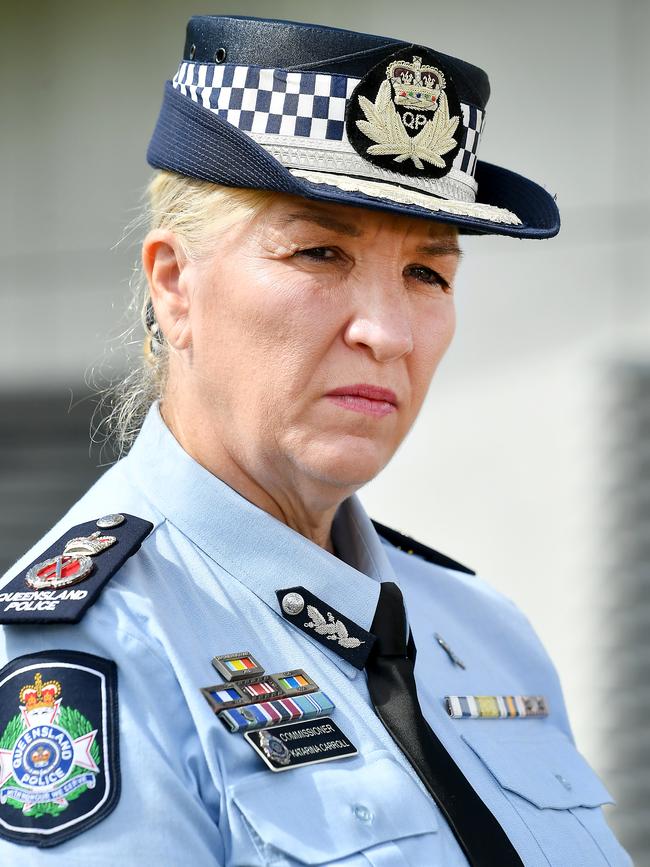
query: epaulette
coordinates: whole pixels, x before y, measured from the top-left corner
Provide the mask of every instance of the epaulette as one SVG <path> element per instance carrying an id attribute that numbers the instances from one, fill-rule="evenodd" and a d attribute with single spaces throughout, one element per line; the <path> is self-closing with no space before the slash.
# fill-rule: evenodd
<path id="1" fill-rule="evenodd" d="M 372 522 L 378 534 L 384 538 L 394 546 L 408 554 L 414 554 L 429 562 L 440 566 L 472 575 L 476 575 L 475 571 L 463 565 L 449 557 L 393 529 L 373 520 Z"/>
<path id="2" fill-rule="evenodd" d="M 96 600 L 110 579 L 134 553 L 138 551 L 143 541 L 153 528 L 153 523 L 131 515 L 115 513 L 73 527 L 0 590 L 0 625 L 19 625 L 77 623 Z"/>

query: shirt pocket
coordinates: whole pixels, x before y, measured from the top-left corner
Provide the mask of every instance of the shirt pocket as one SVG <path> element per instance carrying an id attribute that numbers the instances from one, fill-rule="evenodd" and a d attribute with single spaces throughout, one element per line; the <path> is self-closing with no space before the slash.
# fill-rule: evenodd
<path id="1" fill-rule="evenodd" d="M 323 763 L 279 773 L 263 772 L 233 785 L 229 791 L 233 804 L 243 819 L 260 858 L 258 864 L 296 864 L 321 865 L 336 861 L 337 865 L 367 865 L 376 863 L 373 853 L 385 852 L 380 863 L 409 867 L 411 863 L 394 843 L 409 838 L 411 853 L 414 845 L 422 860 L 413 863 L 437 863 L 438 845 L 438 813 L 433 803 L 408 774 L 389 754 L 382 750 L 365 757 L 360 756 L 347 761 Z M 233 863 L 240 864 L 234 851 Z"/>
<path id="2" fill-rule="evenodd" d="M 615 802 L 600 779 L 566 736 L 559 730 L 549 727 L 541 730 L 509 735 L 492 731 L 464 733 L 463 739 L 490 771 L 537 841 L 551 867 L 565 867 L 570 863 L 580 867 L 629 867 L 631 861 L 605 822 L 601 807 Z"/>

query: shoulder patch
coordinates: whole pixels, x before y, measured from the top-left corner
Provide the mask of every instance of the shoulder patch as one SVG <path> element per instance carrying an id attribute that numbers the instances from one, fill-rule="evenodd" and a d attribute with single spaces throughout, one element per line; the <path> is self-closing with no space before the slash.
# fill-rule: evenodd
<path id="1" fill-rule="evenodd" d="M 139 549 L 143 541 L 153 528 L 153 523 L 125 514 L 108 516 L 73 527 L 36 559 L 27 569 L 16 576 L 0 590 L 0 624 L 23 625 L 53 623 L 77 623 L 89 608 L 99 597 L 104 587 L 117 570 Z"/>
<path id="2" fill-rule="evenodd" d="M 117 670 L 115 662 L 85 653 L 53 650 L 21 656 L 7 664 L 0 673 L 0 836 L 20 844 L 42 847 L 54 846 L 97 824 L 114 809 L 120 796 Z"/>
<path id="3" fill-rule="evenodd" d="M 443 567 L 473 575 L 476 575 L 475 571 L 463 565 L 449 557 L 399 532 L 373 520 L 372 522 L 378 534 L 389 542 L 395 547 L 409 554 L 414 554 L 427 561 Z"/>

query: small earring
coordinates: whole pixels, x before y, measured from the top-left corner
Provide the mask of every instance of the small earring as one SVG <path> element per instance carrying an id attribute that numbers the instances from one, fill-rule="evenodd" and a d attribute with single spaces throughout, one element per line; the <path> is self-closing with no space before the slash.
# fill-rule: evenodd
<path id="1" fill-rule="evenodd" d="M 146 357 L 153 357 L 160 352 L 164 338 L 161 331 L 155 316 L 155 312 L 151 300 L 149 298 L 145 311 L 145 327 L 146 333 L 144 350 Z"/>

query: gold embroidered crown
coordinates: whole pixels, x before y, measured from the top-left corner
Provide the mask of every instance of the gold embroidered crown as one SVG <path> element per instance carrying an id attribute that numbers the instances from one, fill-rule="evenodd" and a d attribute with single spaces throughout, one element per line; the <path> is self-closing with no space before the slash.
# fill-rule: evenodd
<path id="1" fill-rule="evenodd" d="M 55 681 L 50 681 L 43 683 L 41 674 L 37 673 L 35 677 L 35 683 L 26 685 L 22 688 L 19 695 L 20 703 L 29 711 L 44 707 L 51 708 L 54 706 L 56 699 L 61 693 L 61 686 L 59 682 Z"/>
<path id="2" fill-rule="evenodd" d="M 421 64 L 421 58 L 415 55 L 412 63 L 405 61 L 395 61 L 388 66 L 386 76 L 391 82 L 395 93 L 394 101 L 398 105 L 422 111 L 435 110 L 438 106 L 438 97 L 446 85 L 445 78 L 442 72 L 434 67 Z"/>

